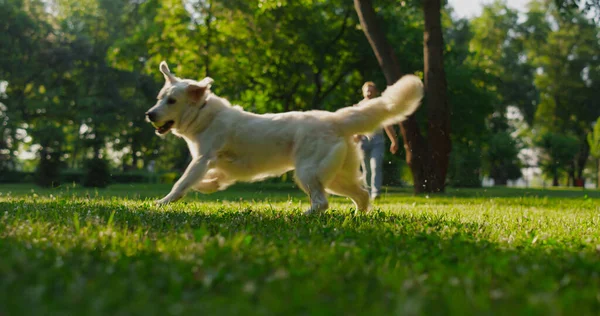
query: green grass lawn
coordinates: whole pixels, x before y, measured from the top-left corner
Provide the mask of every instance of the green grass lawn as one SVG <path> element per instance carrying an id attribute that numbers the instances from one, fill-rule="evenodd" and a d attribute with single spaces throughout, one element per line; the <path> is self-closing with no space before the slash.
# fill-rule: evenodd
<path id="1" fill-rule="evenodd" d="M 329 315 L 456 314 L 597 315 L 600 311 L 600 197 L 599 191 L 494 189 L 452 190 L 441 196 L 412 196 L 409 189 L 389 190 L 371 213 L 354 215 L 349 200 L 332 198 L 331 210 L 321 215 L 306 217 L 301 214 L 309 206 L 306 197 L 297 188 L 281 185 L 237 185 L 226 191 L 206 196 L 192 193 L 181 202 L 159 209 L 151 202 L 169 192 L 170 185 L 117 185 L 101 190 L 66 187 L 48 190 L 22 185 L 1 185 L 0 190 L 0 315 L 269 315 L 276 314 Z"/>

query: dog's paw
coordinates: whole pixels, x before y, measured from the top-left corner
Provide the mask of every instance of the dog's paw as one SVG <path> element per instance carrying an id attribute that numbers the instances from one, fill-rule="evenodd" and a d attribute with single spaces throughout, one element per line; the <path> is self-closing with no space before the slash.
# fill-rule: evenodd
<path id="1" fill-rule="evenodd" d="M 157 206 L 163 206 L 175 201 L 175 200 L 168 196 L 167 196 L 162 199 L 154 201 Z"/>
<path id="2" fill-rule="evenodd" d="M 153 203 L 157 206 L 163 206 L 169 203 L 169 201 L 168 201 L 164 198 L 162 199 L 153 201 L 155 202 Z"/>
<path id="3" fill-rule="evenodd" d="M 169 193 L 168 195 L 161 199 L 156 201 L 155 202 L 156 205 L 161 206 L 177 201 L 183 197 L 183 195 L 179 193 Z"/>
<path id="4" fill-rule="evenodd" d="M 321 211 L 315 210 L 311 208 L 312 209 L 309 209 L 302 214 L 306 216 L 316 215 L 321 213 Z"/>

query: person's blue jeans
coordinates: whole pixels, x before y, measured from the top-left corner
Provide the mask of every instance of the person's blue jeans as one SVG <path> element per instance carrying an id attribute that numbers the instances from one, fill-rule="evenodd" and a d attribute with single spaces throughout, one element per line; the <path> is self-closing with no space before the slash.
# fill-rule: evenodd
<path id="1" fill-rule="evenodd" d="M 367 187 L 370 188 L 371 198 L 375 198 L 380 194 L 383 178 L 383 164 L 385 147 L 385 143 L 383 133 L 379 132 L 369 137 L 365 136 L 361 136 L 360 148 L 362 149 L 364 157 L 363 161 L 361 165 L 363 172 L 363 179 Z"/>

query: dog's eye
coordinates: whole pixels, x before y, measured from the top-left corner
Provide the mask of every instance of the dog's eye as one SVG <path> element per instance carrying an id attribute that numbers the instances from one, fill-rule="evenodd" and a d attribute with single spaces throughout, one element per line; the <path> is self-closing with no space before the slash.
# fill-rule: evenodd
<path id="1" fill-rule="evenodd" d="M 168 98 L 167 100 L 167 104 L 175 104 L 176 102 L 177 101 L 173 98 Z"/>

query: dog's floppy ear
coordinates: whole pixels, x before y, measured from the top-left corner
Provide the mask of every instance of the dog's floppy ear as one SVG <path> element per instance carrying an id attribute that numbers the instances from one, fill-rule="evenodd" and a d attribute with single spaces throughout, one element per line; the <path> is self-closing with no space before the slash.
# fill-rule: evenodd
<path id="1" fill-rule="evenodd" d="M 159 68 L 161 72 L 162 72 L 164 76 L 166 81 L 172 84 L 176 82 L 177 80 L 175 76 L 171 73 L 167 64 L 165 61 L 162 61 Z"/>
<path id="2" fill-rule="evenodd" d="M 195 103 L 199 101 L 202 97 L 206 91 L 206 90 L 210 88 L 211 84 L 215 81 L 210 77 L 206 77 L 200 81 L 199 82 L 190 84 L 187 88 L 187 93 L 191 100 Z"/>
<path id="3" fill-rule="evenodd" d="M 188 85 L 187 90 L 188 95 L 192 102 L 197 103 L 202 97 L 210 87 L 211 85 L 214 81 L 213 79 L 209 77 L 205 77 L 205 78 L 198 82 L 192 83 Z"/>
<path id="4" fill-rule="evenodd" d="M 198 103 L 206 91 L 208 87 L 206 85 L 202 85 L 198 83 L 199 84 L 192 84 L 188 85 L 187 90 L 187 92 L 188 96 L 193 103 Z"/>
<path id="5" fill-rule="evenodd" d="M 205 86 L 209 89 L 214 81 L 211 77 L 206 77 L 200 81 L 198 85 Z"/>

